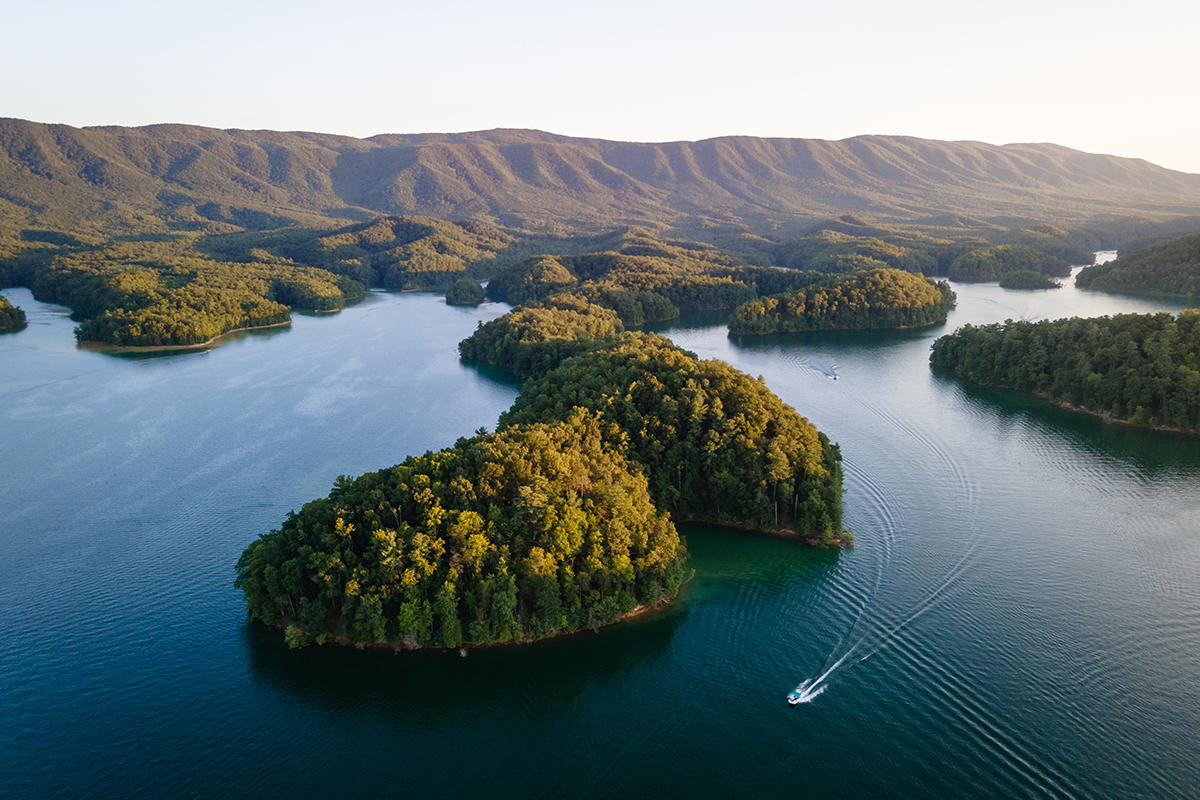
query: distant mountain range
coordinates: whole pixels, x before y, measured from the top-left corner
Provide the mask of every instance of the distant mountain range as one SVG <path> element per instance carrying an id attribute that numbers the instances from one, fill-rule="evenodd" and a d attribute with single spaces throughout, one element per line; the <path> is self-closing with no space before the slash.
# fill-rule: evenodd
<path id="1" fill-rule="evenodd" d="M 497 130 L 455 134 L 383 135 L 362 139 L 328 134 L 227 130 L 181 125 L 80 128 L 0 118 L 0 222 L 6 230 L 40 229 L 109 235 L 186 230 L 259 230 L 290 225 L 331 227 L 386 214 L 424 215 L 453 220 L 474 219 L 529 232 L 593 231 L 629 224 L 666 225 L 683 231 L 726 226 L 768 235 L 787 235 L 811 221 L 849 213 L 880 221 L 944 227 L 990 220 L 1025 219 L 1082 223 L 1099 219 L 1131 216 L 1161 221 L 1200 214 L 1200 175 L 1181 173 L 1140 160 L 1085 153 L 1053 144 L 995 145 L 889 136 L 862 136 L 839 141 L 745 137 L 651 144 L 568 137 L 530 130 Z"/>

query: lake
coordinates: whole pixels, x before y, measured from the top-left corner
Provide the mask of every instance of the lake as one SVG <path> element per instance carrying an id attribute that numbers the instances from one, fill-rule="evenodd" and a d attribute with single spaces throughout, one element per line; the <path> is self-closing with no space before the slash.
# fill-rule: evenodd
<path id="1" fill-rule="evenodd" d="M 36 302 L 24 288 L 3 291 L 29 315 L 29 328 L 0 337 L 0 582 L 6 595 L 0 633 L 0 796 L 247 797 L 457 794 L 562 796 L 783 794 L 835 798 L 1194 798 L 1200 776 L 1200 438 L 1112 425 L 1010 392 L 972 387 L 929 370 L 932 339 L 965 323 L 1181 309 L 1184 305 L 1064 289 L 1033 293 L 959 284 L 959 305 L 945 325 L 923 330 L 730 338 L 717 315 L 655 327 L 701 357 L 718 357 L 757 377 L 840 444 L 846 463 L 846 523 L 857 539 L 852 551 L 813 551 L 786 540 L 711 527 L 683 525 L 697 576 L 670 607 L 611 628 L 518 647 L 399 653 L 315 647 L 289 652 L 280 634 L 249 623 L 233 575 L 240 551 L 306 501 L 327 494 L 337 476 L 376 470 L 494 424 L 520 387 L 505 373 L 461 364 L 455 344 L 508 307 L 448 308 L 436 294 L 378 294 L 335 315 L 296 315 L 290 327 L 235 335 L 207 353 L 125 357 L 76 348 L 66 308 Z M 810 703 L 790 708 L 783 698 L 799 682 L 819 678 L 825 690 Z"/>

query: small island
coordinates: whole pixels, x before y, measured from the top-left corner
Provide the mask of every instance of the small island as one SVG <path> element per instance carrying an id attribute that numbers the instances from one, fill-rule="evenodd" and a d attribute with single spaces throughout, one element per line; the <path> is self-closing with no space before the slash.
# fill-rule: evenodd
<path id="1" fill-rule="evenodd" d="M 878 268 L 832 279 L 808 288 L 762 298 L 739 306 L 730 317 L 728 324 L 731 334 L 762 334 L 819 330 L 899 328 L 924 326 L 945 321 L 956 300 L 954 293 L 945 281 L 934 282 L 920 275 L 896 269 Z"/>
<path id="2" fill-rule="evenodd" d="M 445 298 L 447 305 L 477 306 L 485 300 L 485 291 L 478 281 L 468 278 L 462 278 L 452 285 L 446 292 Z"/>
<path id="3" fill-rule="evenodd" d="M 1030 270 L 1020 270 L 1009 272 L 1002 275 L 999 280 L 999 287 L 1018 290 L 1041 290 L 1062 288 L 1062 284 L 1038 272 Z"/>
<path id="4" fill-rule="evenodd" d="M 0 332 L 13 331 L 17 330 L 26 326 L 26 317 L 24 311 L 18 307 L 13 306 L 8 299 L 0 296 Z"/>
<path id="5" fill-rule="evenodd" d="M 932 367 L 950 370 L 963 379 L 986 385 L 1006 387 L 1043 396 L 1061 405 L 1133 425 L 1200 433 L 1200 312 L 1185 309 L 1177 318 L 1168 313 L 1118 315 L 1111 317 L 1032 322 L 1014 321 L 982 326 L 966 326 L 935 341 L 930 358 Z"/>
<path id="6" fill-rule="evenodd" d="M 327 642 L 400 648 L 480 646 L 537 639 L 614 623 L 629 613 L 669 601 L 688 578 L 687 552 L 672 520 L 706 521 L 793 536 L 816 546 L 845 547 L 851 539 L 842 529 L 842 468 L 839 448 L 761 383 L 717 360 L 700 360 L 658 335 L 625 332 L 616 313 L 576 295 L 558 295 L 545 303 L 519 308 L 482 326 L 459 346 L 464 358 L 504 367 L 530 379 L 494 434 L 481 431 L 449 447 L 355 479 L 340 478 L 327 498 L 312 501 L 246 548 L 237 566 L 237 582 L 253 618 L 283 629 L 291 647 Z"/>

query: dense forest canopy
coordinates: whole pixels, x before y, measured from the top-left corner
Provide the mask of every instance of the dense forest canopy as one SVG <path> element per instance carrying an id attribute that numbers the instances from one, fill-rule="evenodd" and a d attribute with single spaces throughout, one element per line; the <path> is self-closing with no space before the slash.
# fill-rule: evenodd
<path id="1" fill-rule="evenodd" d="M 447 304 L 454 305 L 478 305 L 485 300 L 485 291 L 478 281 L 468 278 L 462 278 L 453 284 L 447 291 L 445 296 Z"/>
<path id="2" fill-rule="evenodd" d="M 13 330 L 26 326 L 26 319 L 24 311 L 18 307 L 13 306 L 8 299 L 0 296 L 0 331 Z"/>
<path id="3" fill-rule="evenodd" d="M 793 299 L 805 296 L 809 287 L 822 286 L 808 323 L 800 327 L 775 321 L 779 330 L 802 330 L 825 327 L 880 327 L 921 325 L 944 318 L 948 300 L 931 290 L 924 278 L 913 278 L 907 271 L 887 268 L 882 262 L 852 254 L 831 273 L 804 267 L 818 262 L 829 268 L 829 257 L 823 256 L 807 261 L 792 257 L 795 268 L 763 267 L 744 263 L 737 255 L 699 244 L 665 240 L 651 232 L 629 229 L 618 243 L 605 242 L 604 246 L 620 248 L 572 255 L 536 256 L 503 270 L 488 286 L 489 297 L 513 303 L 527 303 L 545 300 L 561 293 L 572 293 L 616 312 L 625 325 L 637 325 L 649 320 L 670 319 L 687 310 L 757 309 L 759 326 L 764 302 L 776 307 L 778 300 L 758 300 L 763 294 L 789 292 Z M 813 251 L 831 242 L 857 247 L 863 239 L 824 229 L 819 235 L 785 245 Z M 933 256 L 917 259 L 904 250 L 908 265 L 939 266 Z M 749 332 L 748 319 L 742 319 L 739 332 Z M 868 244 L 889 247 L 877 239 L 869 239 Z M 905 309 L 904 313 L 883 313 L 885 309 Z"/>
<path id="4" fill-rule="evenodd" d="M 507 368 L 529 378 L 512 408 L 501 417 L 501 426 L 563 419 L 578 405 L 603 414 L 634 459 L 645 468 L 653 500 L 660 507 L 683 516 L 761 528 L 788 525 L 798 533 L 831 540 L 841 532 L 841 453 L 813 426 L 759 382 L 717 360 L 701 360 L 654 334 L 624 332 L 614 314 L 576 297 L 558 296 L 542 307 L 523 307 L 481 327 L 459 346 L 463 357 Z"/>
<path id="5" fill-rule="evenodd" d="M 652 334 L 628 334 L 621 344 L 567 358 L 555 369 L 527 382 L 513 407 L 501 417 L 501 425 L 562 418 L 578 405 L 599 412 L 614 428 L 610 434 L 627 443 L 629 456 L 644 467 L 655 504 L 685 519 L 697 519 L 761 529 L 786 527 L 807 538 L 832 543 L 841 533 L 841 468 L 839 451 L 812 424 L 757 381 L 717 360 L 701 360 Z"/>
<path id="6" fill-rule="evenodd" d="M 1076 226 L 1039 223 L 1023 225 L 1019 219 L 990 224 L 977 220 L 929 220 L 926 225 L 883 227 L 869 224 L 853 216 L 845 216 L 839 219 L 827 221 L 817 233 L 777 244 L 772 252 L 773 264 L 797 269 L 811 269 L 826 272 L 844 272 L 884 266 L 927 275 L 946 276 L 954 280 L 997 280 L 1001 274 L 1019 269 L 1032 269 L 1049 274 L 1062 274 L 1066 264 L 1091 264 L 1102 240 L 1098 233 Z M 984 269 L 974 265 L 985 259 Z"/>
<path id="7" fill-rule="evenodd" d="M 1035 393 L 1102 415 L 1138 425 L 1162 426 L 1190 431 L 1200 430 L 1200 312 L 1188 309 L 1175 318 L 1168 314 L 1128 314 L 1088 319 L 1075 318 L 1053 321 L 1013 322 L 983 326 L 967 326 L 934 342 L 931 357 L 932 366 L 947 369 L 970 381 Z"/>
<path id="8" fill-rule="evenodd" d="M 504 316 L 479 326 L 474 334 L 458 344 L 460 353 L 466 359 L 503 367 L 523 378 L 548 372 L 568 357 L 621 340 L 626 332 L 616 312 L 591 303 L 579 295 L 559 294 L 542 303 L 520 306 Z"/>
<path id="9" fill-rule="evenodd" d="M 1200 233 L 1156 245 L 1122 256 L 1114 260 L 1082 270 L 1076 277 L 1076 285 L 1081 288 L 1112 292 L 1161 294 L 1188 297 L 1200 297 Z"/>
<path id="10" fill-rule="evenodd" d="M 311 502 L 245 550 L 238 564 L 238 581 L 252 615 L 268 624 L 287 623 L 289 641 L 296 645 L 311 637 L 322 644 L 328 636 L 361 644 L 390 641 L 447 647 L 508 641 L 609 624 L 639 605 L 673 597 L 686 577 L 686 549 L 668 516 L 651 505 L 645 477 L 602 434 L 599 416 L 577 410 L 561 423 L 514 426 L 496 433 L 461 440 L 452 448 L 407 459 L 397 466 L 351 480 L 340 478 L 329 497 Z"/>
<path id="11" fill-rule="evenodd" d="M 889 241 L 870 235 L 855 235 L 836 230 L 824 229 L 814 235 L 783 243 L 774 250 L 775 263 L 786 268 L 812 270 L 829 273 L 841 273 L 886 267 L 935 275 L 939 270 L 938 259 L 930 251 L 949 242 L 930 239 L 905 239 Z"/>
<path id="12" fill-rule="evenodd" d="M 1082 265 L 1091 264 L 1094 260 L 1095 252 L 1104 249 L 1104 239 L 1100 233 L 1076 226 L 1040 223 L 1024 227 L 1005 231 L 994 236 L 994 241 L 999 245 L 1010 244 L 1024 245 L 1036 251 L 1072 265 Z"/>
<path id="13" fill-rule="evenodd" d="M 192 237 L 169 237 L 160 241 L 115 242 L 102 246 L 32 251 L 10 262 L 16 282 L 29 286 L 38 300 L 68 305 L 81 323 L 76 330 L 76 339 L 128 346 L 174 346 L 199 344 L 236 329 L 277 324 L 290 320 L 289 307 L 321 311 L 341 309 L 349 299 L 366 294 L 363 286 L 350 278 L 299 265 L 260 252 L 255 260 L 245 263 L 217 262 L 197 251 Z"/>
<path id="14" fill-rule="evenodd" d="M 516 305 L 545 299 L 559 292 L 573 292 L 616 311 L 626 324 L 635 325 L 648 321 L 674 318 L 682 311 L 730 308 L 754 295 L 753 289 L 738 278 L 738 271 L 745 258 L 703 243 L 668 238 L 644 229 L 628 228 L 608 236 L 580 240 L 581 251 L 535 256 L 499 272 L 487 287 L 489 297 Z"/>
<path id="15" fill-rule="evenodd" d="M 818 330 L 896 328 L 917 327 L 945 321 L 955 302 L 955 294 L 944 280 L 936 283 L 919 275 L 895 269 L 878 268 L 835 278 L 808 288 L 758 299 L 739 306 L 730 317 L 728 325 L 731 332 L 741 334 L 759 334 Z"/>
<path id="16" fill-rule="evenodd" d="M 1010 244 L 969 251 L 959 256 L 952 263 L 947 273 L 951 280 L 962 282 L 987 282 L 1000 280 L 1008 273 L 1023 271 L 1033 272 L 1047 276 L 1065 277 L 1070 275 L 1070 264 L 1062 259 L 1040 252 L 1025 244 Z M 1086 263 L 1094 262 L 1094 254 L 1089 252 Z"/>

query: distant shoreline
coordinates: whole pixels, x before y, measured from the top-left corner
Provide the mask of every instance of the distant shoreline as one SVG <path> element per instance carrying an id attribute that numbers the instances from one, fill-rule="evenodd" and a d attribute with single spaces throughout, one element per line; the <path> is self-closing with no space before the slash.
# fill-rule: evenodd
<path id="1" fill-rule="evenodd" d="M 91 346 L 87 348 L 120 352 L 152 352 L 178 350 L 193 350 L 207 347 L 222 338 L 237 332 L 278 327 L 292 324 L 291 319 L 283 322 L 266 325 L 242 327 L 230 330 L 201 343 L 185 345 L 163 345 L 133 346 L 117 345 L 106 342 L 91 340 L 78 342 L 77 346 Z"/>

